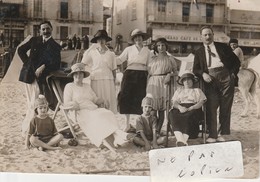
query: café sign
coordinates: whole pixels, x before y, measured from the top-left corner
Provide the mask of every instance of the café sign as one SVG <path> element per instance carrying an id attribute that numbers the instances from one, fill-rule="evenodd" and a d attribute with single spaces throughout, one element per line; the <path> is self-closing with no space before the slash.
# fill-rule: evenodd
<path id="1" fill-rule="evenodd" d="M 179 42 L 201 42 L 200 35 L 199 31 L 178 30 L 172 30 L 158 29 L 154 29 L 153 32 L 153 40 L 158 39 L 156 38 L 162 37 L 166 38 L 168 41 Z M 214 40 L 218 42 L 228 42 L 230 38 L 224 33 L 222 32 L 214 32 Z"/>
<path id="2" fill-rule="evenodd" d="M 238 43 L 240 46 L 253 47 L 260 47 L 260 40 L 254 39 L 238 39 Z"/>

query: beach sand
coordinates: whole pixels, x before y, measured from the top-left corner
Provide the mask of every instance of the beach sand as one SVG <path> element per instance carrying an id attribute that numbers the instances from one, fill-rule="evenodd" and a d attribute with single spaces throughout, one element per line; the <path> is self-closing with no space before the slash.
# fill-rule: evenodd
<path id="1" fill-rule="evenodd" d="M 26 112 L 26 96 L 24 91 L 24 87 L 22 83 L 2 83 L 0 86 L 0 145 L 0 172 L 42 173 L 73 174 L 97 174 L 120 175 L 127 175 L 146 176 L 150 174 L 149 169 L 149 162 L 148 153 L 141 148 L 137 147 L 130 143 L 117 149 L 117 153 L 114 154 L 105 148 L 101 149 L 96 147 L 90 143 L 88 139 L 84 138 L 80 140 L 80 145 L 74 147 L 67 145 L 68 139 L 65 139 L 61 144 L 62 150 L 54 151 L 47 151 L 43 152 L 36 149 L 30 150 L 25 149 L 24 143 L 24 139 L 21 134 L 21 125 Z M 239 140 L 242 144 L 244 167 L 244 176 L 241 178 L 258 178 L 259 168 L 259 119 L 256 118 L 255 104 L 250 104 L 250 113 L 248 117 L 242 118 L 239 116 L 243 109 L 243 102 L 240 93 L 236 91 L 232 113 L 232 124 L 231 122 L 232 134 L 226 139 L 231 140 Z M 65 121 L 60 111 L 55 121 L 58 128 L 63 125 Z M 120 123 L 120 127 L 124 127 L 125 116 L 118 114 L 116 117 Z M 189 141 L 190 145 L 202 144 L 202 137 L 194 140 Z M 176 139 L 171 135 L 169 141 L 169 146 L 173 147 Z M 131 124 L 135 125 L 135 117 L 131 117 Z M 54 113 L 50 111 L 50 116 Z"/>

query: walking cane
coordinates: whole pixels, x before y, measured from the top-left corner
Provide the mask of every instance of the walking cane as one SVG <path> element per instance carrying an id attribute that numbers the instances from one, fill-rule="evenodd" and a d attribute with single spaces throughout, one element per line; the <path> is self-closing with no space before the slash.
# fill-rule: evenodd
<path id="1" fill-rule="evenodd" d="M 203 109 L 203 115 L 204 119 L 202 128 L 203 142 L 205 145 L 206 141 L 206 132 L 207 128 L 206 119 L 206 107 L 204 102 L 202 109 Z M 205 87 L 203 82 L 201 79 L 200 83 L 201 85 L 200 86 L 203 92 L 205 93 Z"/>
<path id="2" fill-rule="evenodd" d="M 166 86 L 168 91 L 168 99 L 166 101 L 166 119 L 167 123 L 166 130 L 166 138 L 165 147 L 168 147 L 168 140 L 170 127 L 170 123 L 168 118 L 169 114 L 170 105 L 171 95 L 171 90 L 172 76 L 170 77 L 170 81 L 168 85 Z"/>

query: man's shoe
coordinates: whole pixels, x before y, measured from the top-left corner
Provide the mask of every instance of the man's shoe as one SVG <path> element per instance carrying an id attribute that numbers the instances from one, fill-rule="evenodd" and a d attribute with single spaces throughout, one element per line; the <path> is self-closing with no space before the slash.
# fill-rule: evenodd
<path id="1" fill-rule="evenodd" d="M 217 141 L 218 142 L 225 142 L 225 140 L 222 136 L 218 136 Z"/>
<path id="2" fill-rule="evenodd" d="M 206 143 L 215 143 L 217 140 L 214 138 L 208 138 L 206 141 Z"/>

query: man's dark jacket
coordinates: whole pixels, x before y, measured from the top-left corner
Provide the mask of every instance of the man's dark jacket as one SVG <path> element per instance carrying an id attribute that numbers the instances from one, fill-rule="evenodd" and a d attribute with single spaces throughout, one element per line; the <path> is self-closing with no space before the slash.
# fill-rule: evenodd
<path id="1" fill-rule="evenodd" d="M 21 71 L 20 75 L 19 80 L 23 82 L 28 83 L 27 76 L 22 74 L 28 74 L 32 75 L 33 79 L 31 80 L 35 79 L 38 83 L 40 90 L 41 94 L 45 95 L 49 103 L 54 102 L 52 101 L 53 97 L 53 96 L 48 94 L 50 94 L 50 90 L 48 88 L 46 80 L 46 76 L 50 74 L 50 72 L 57 70 L 60 68 L 61 60 L 61 56 L 60 52 L 61 50 L 61 46 L 52 38 L 51 38 L 43 44 L 43 39 L 42 35 L 37 37 L 32 37 L 29 41 L 22 45 L 18 48 L 18 54 L 23 62 L 23 67 L 31 66 L 32 70 L 31 68 L 29 72 L 23 72 Z M 43 64 L 45 64 L 45 68 L 40 76 L 36 79 L 35 71 Z M 30 50 L 29 57 L 26 53 Z"/>
<path id="2" fill-rule="evenodd" d="M 238 71 L 239 73 L 240 62 L 238 58 L 233 52 L 231 48 L 231 47 L 226 44 L 217 42 L 214 42 L 215 47 L 218 54 L 222 63 L 224 64 L 224 67 L 228 69 L 231 75 L 232 75 L 233 73 L 236 78 Z M 209 73 L 206 59 L 205 50 L 204 46 L 201 46 L 197 51 L 196 49 L 194 60 L 193 71 L 197 76 L 202 77 L 203 72 L 208 73 Z"/>

